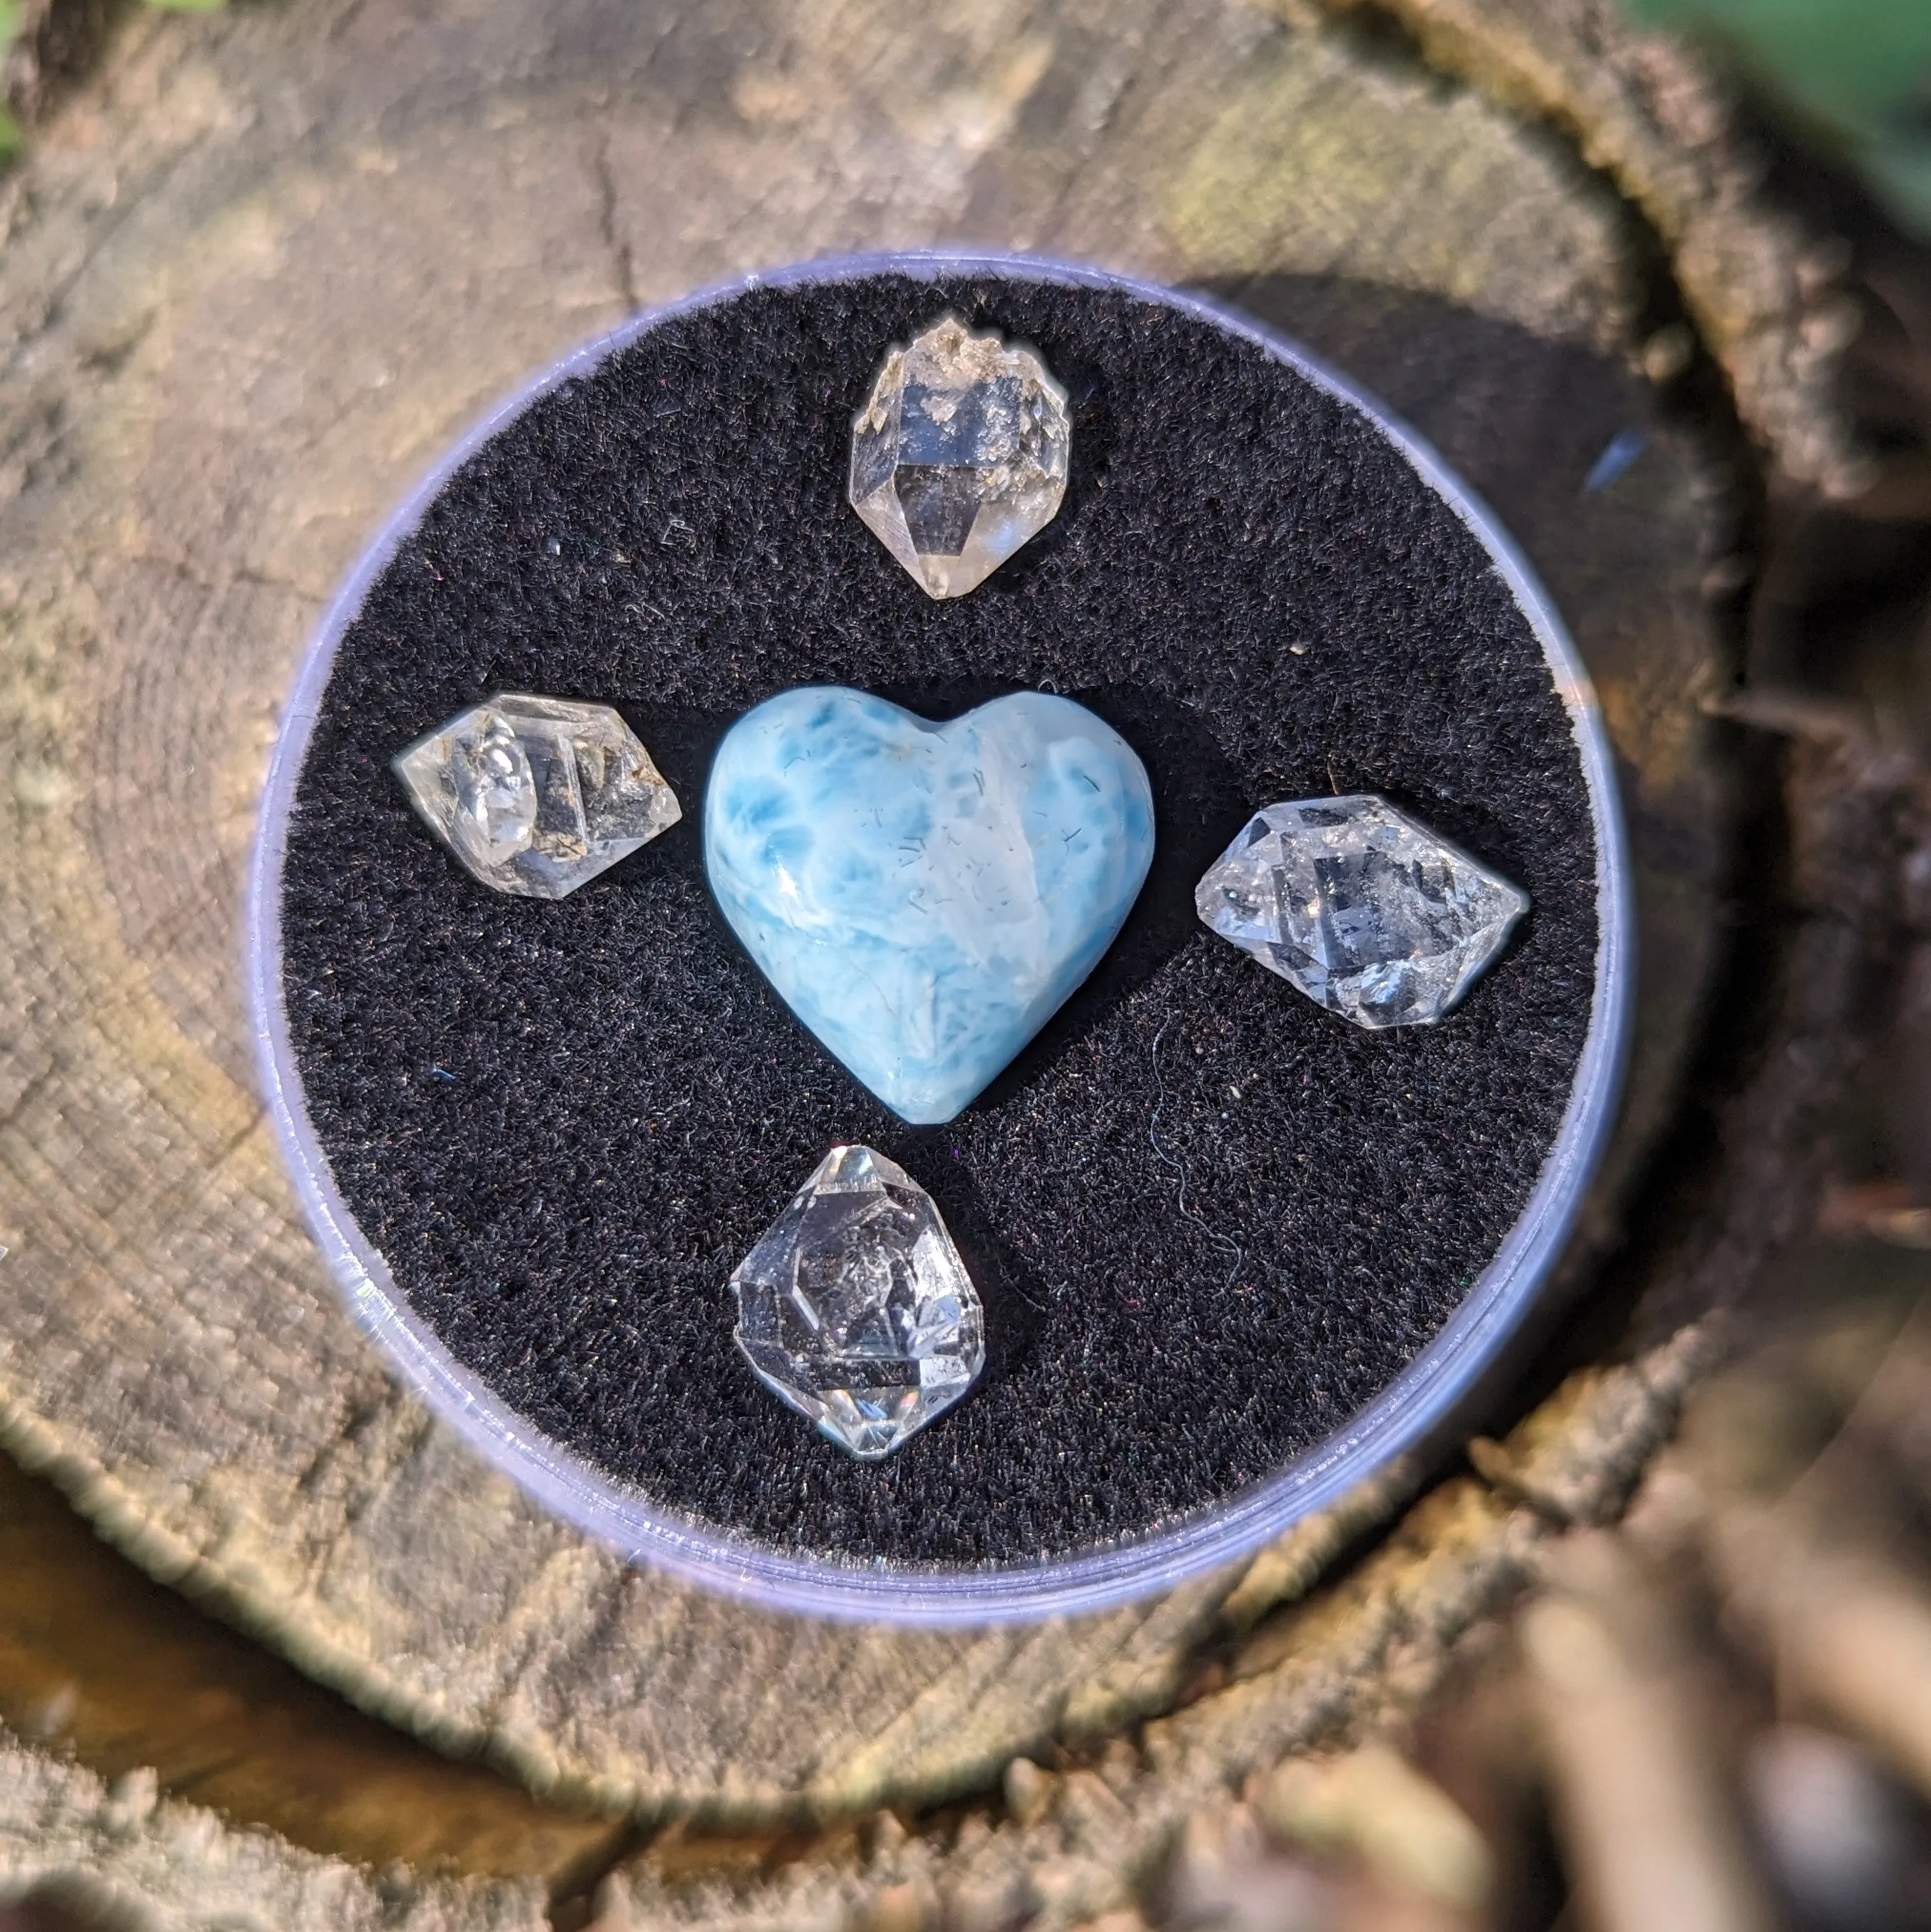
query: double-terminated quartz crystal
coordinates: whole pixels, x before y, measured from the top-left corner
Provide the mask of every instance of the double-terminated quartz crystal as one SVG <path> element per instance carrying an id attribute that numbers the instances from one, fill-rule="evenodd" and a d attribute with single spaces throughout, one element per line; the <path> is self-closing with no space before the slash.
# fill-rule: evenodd
<path id="1" fill-rule="evenodd" d="M 1062 502 L 1068 474 L 1071 426 L 1065 392 L 1032 351 L 1005 345 L 997 334 L 972 335 L 956 317 L 945 315 L 905 348 L 891 350 L 853 427 L 848 496 L 854 509 L 933 598 L 956 597 L 973 589 L 1053 518 Z"/>
<path id="2" fill-rule="evenodd" d="M 1201 920 L 1322 1005 L 1368 1029 L 1435 1021 L 1446 1015 L 1498 952 L 1530 901 L 1516 886 L 1374 795 L 1353 795 L 1272 805 L 1256 814 L 1198 884 L 1195 902 Z"/>
<path id="3" fill-rule="evenodd" d="M 560 899 L 678 821 L 681 807 L 643 746 L 617 712 L 607 706 L 525 694 L 500 694 L 449 720 L 398 755 L 394 766 L 419 813 L 476 878 L 501 892 Z"/>
<path id="4" fill-rule="evenodd" d="M 730 1278 L 739 1310 L 736 1340 L 761 1381 L 834 1441 L 863 1460 L 883 1457 L 961 1397 L 981 1370 L 984 1360 L 983 1312 L 978 1296 L 931 1198 L 896 1164 L 866 1146 L 835 1147 Z"/>

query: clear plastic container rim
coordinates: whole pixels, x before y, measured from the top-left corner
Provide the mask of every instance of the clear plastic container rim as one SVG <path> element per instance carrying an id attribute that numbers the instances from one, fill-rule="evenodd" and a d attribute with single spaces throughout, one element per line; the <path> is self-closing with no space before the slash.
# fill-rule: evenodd
<path id="1" fill-rule="evenodd" d="M 301 663 L 273 751 L 251 856 L 243 927 L 245 985 L 263 1098 L 306 1218 L 355 1316 L 437 1414 L 548 1509 L 632 1560 L 776 1610 L 817 1616 L 924 1625 L 971 1625 L 1100 1612 L 1236 1563 L 1440 1431 L 1467 1398 L 1531 1307 L 1561 1251 L 1613 1125 L 1631 1021 L 1632 915 L 1625 836 L 1608 741 L 1587 675 L 1552 602 L 1499 520 L 1423 440 L 1368 394 L 1296 344 L 1212 300 L 1125 274 L 1052 258 L 994 252 L 932 250 L 842 256 L 740 277 L 644 312 L 571 353 L 508 398 L 452 447 L 393 513 L 338 592 Z M 1139 1538 L 1035 1563 L 968 1569 L 840 1562 L 755 1545 L 663 1509 L 544 1436 L 459 1364 L 405 1301 L 341 1198 L 308 1114 L 291 1046 L 281 974 L 281 898 L 287 829 L 302 765 L 340 640 L 377 578 L 453 472 L 533 402 L 655 328 L 759 289 L 838 284 L 887 274 L 920 280 L 972 277 L 1110 291 L 1167 307 L 1242 338 L 1371 419 L 1479 540 L 1536 632 L 1572 723 L 1590 798 L 1596 850 L 1599 937 L 1591 1021 L 1563 1117 L 1528 1204 L 1463 1303 L 1408 1368 L 1331 1438 L 1236 1496 Z"/>

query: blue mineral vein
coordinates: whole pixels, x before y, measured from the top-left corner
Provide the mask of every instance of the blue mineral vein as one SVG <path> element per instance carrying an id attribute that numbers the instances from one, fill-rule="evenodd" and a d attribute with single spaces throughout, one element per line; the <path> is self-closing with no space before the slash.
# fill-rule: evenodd
<path id="1" fill-rule="evenodd" d="M 1005 1067 L 1095 968 L 1120 929 L 1146 879 L 1155 846 L 1152 790 L 1140 758 L 1113 730 L 1078 704 L 1041 692 L 1019 692 L 940 724 L 851 688 L 806 686 L 775 697 L 740 718 L 720 744 L 707 790 L 703 840 L 709 882 L 728 923 L 794 1014 L 858 1079 L 908 1122 L 950 1120 Z"/>

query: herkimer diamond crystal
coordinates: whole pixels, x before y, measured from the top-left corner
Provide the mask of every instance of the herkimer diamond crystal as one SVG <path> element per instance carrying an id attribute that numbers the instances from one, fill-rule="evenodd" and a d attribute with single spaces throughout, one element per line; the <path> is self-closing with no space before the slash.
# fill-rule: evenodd
<path id="1" fill-rule="evenodd" d="M 934 598 L 956 598 L 975 587 L 1054 518 L 1062 502 L 1068 476 L 1071 424 L 1065 392 L 1033 351 L 1006 345 L 996 334 L 973 335 L 956 316 L 945 315 L 905 347 L 890 350 L 853 426 L 849 481 L 850 503 L 893 556 Z"/>
<path id="2" fill-rule="evenodd" d="M 1273 804 L 1256 814 L 1199 883 L 1195 898 L 1202 922 L 1329 1010 L 1370 1030 L 1440 1021 L 1497 956 L 1530 902 L 1515 885 L 1375 795 L 1355 795 Z"/>
<path id="3" fill-rule="evenodd" d="M 760 1379 L 784 1401 L 814 1421 L 823 1433 L 863 1460 L 881 1459 L 963 1396 L 984 1361 L 983 1311 L 978 1295 L 931 1198 L 897 1165 L 864 1145 L 833 1148 L 730 1278 L 739 1313 L 735 1340 Z"/>
<path id="4" fill-rule="evenodd" d="M 452 718 L 398 754 L 393 766 L 419 814 L 474 877 L 500 892 L 551 899 L 565 896 L 676 823 L 682 814 L 677 799 L 623 718 L 608 705 L 503 693 Z"/>

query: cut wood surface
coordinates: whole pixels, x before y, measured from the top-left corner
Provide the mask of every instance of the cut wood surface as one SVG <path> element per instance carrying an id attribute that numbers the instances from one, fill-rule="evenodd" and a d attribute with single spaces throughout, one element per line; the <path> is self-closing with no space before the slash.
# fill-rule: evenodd
<path id="1" fill-rule="evenodd" d="M 287 0 L 221 16 L 131 18 L 0 187 L 0 716 L 11 761 L 0 818 L 0 1440 L 59 1484 L 112 1542 L 383 1718 L 583 1805 L 719 1828 L 796 1822 L 993 1789 L 1017 1754 L 1086 1748 L 1200 1691 L 1201 1653 L 1293 1597 L 1405 1496 L 1398 1478 L 1233 1573 L 1107 1618 L 993 1632 L 907 1632 L 782 1619 L 623 1566 L 485 1470 L 396 1383 L 344 1313 L 293 1210 L 255 1094 L 236 982 L 240 874 L 279 704 L 325 600 L 383 515 L 450 439 L 530 370 L 635 308 L 737 272 L 833 250 L 957 241 L 1038 249 L 1219 290 L 1387 395 L 1499 508 L 1547 579 L 1596 676 L 1624 776 L 1641 903 L 1644 996 L 1623 1130 L 1570 1271 L 1581 1286 L 1672 1113 L 1719 946 L 1733 790 L 1705 716 L 1731 671 L 1707 593 L 1736 587 L 1731 524 L 1743 451 L 1684 327 L 1655 236 L 1563 142 L 1388 40 L 1233 0 L 992 0 L 969 10 L 864 0 L 745 0 L 733 7 Z M 1465 1478 L 1426 1499 L 1362 1576 L 1247 1656 L 1241 1678 L 1165 1721 L 1134 1843 L 1212 1780 L 1391 1699 L 1511 1576 L 1548 1506 Z M 1660 1437 L 1703 1342 L 1692 1330 L 1650 1366 L 1605 1372 L 1536 1418 L 1529 1460 L 1606 1507 Z M 548 1814 L 448 1831 L 440 1851 L 474 1869 L 563 1874 L 608 1828 Z M 1840 447 L 1813 376 L 1767 361 L 1736 394 L 1767 447 Z M 0 1714 L 18 1725 L 71 1634 L 54 1630 L 0 1688 Z M 353 1856 L 385 1857 L 381 1831 L 345 1816 L 318 1834 Z M 1799 238 L 1766 220 L 1753 246 L 1797 289 Z M 157 1700 L 140 1721 L 154 1760 L 193 1753 Z M 1792 1133 L 1824 1062 L 1779 1071 Z M 215 1802 L 284 1830 L 290 1806 L 231 1792 Z M 623 1895 L 634 1916 L 657 1911 L 647 1870 Z M 1596 464 L 1617 437 L 1635 460 L 1606 483 Z M 1583 30 L 1552 4 L 1550 32 L 1566 46 Z M 1727 173 L 1731 218 L 1755 218 Z"/>

